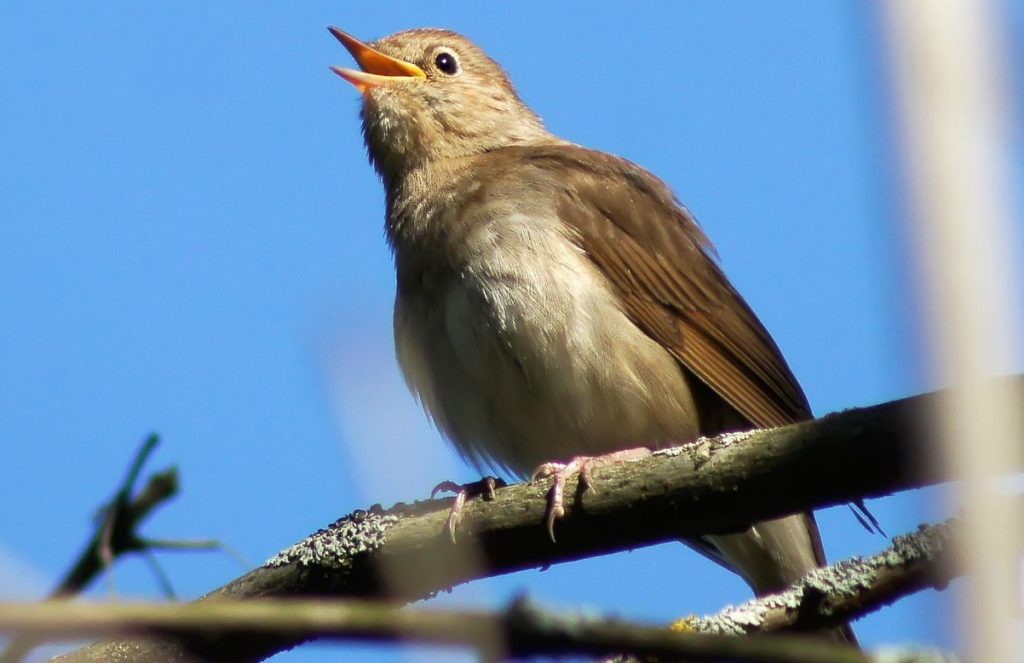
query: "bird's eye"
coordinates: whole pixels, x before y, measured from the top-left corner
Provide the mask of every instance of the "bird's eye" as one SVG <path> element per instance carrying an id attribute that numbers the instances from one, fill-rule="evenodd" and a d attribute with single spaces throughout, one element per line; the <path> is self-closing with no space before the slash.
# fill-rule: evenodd
<path id="1" fill-rule="evenodd" d="M 460 67 L 455 54 L 448 51 L 442 51 L 435 56 L 435 65 L 439 71 L 447 75 L 452 76 L 457 75 L 460 71 Z"/>

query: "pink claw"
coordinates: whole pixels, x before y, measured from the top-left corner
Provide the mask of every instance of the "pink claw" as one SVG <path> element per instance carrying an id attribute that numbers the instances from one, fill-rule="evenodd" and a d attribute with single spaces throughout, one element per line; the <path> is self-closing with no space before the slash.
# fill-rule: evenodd
<path id="1" fill-rule="evenodd" d="M 465 484 L 460 484 L 450 481 L 443 481 L 436 485 L 431 492 L 431 500 L 440 492 L 455 492 L 455 498 L 448 515 L 446 522 L 446 529 L 452 542 L 456 542 L 455 534 L 458 526 L 461 522 L 467 499 L 477 496 L 482 496 L 484 500 L 489 501 L 495 499 L 495 488 L 507 486 L 506 482 L 500 478 L 492 477 L 485 477 L 478 481 Z"/>
<path id="2" fill-rule="evenodd" d="M 545 520 L 549 536 L 553 542 L 557 542 L 554 532 L 555 522 L 565 514 L 564 501 L 565 484 L 569 477 L 577 473 L 584 492 L 596 489 L 592 480 L 593 470 L 598 467 L 613 465 L 649 456 L 652 452 L 649 448 L 640 447 L 618 451 L 600 456 L 579 456 L 571 458 L 568 463 L 552 462 L 542 464 L 531 475 L 532 483 L 542 478 L 553 477 L 552 487 L 549 496 L 549 502 Z"/>

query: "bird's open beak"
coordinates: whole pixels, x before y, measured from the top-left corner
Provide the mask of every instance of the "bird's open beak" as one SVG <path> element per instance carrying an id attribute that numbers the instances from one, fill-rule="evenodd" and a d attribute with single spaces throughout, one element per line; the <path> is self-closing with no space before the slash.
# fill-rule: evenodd
<path id="1" fill-rule="evenodd" d="M 336 27 L 328 27 L 329 31 L 346 47 L 358 64 L 362 71 L 332 66 L 331 70 L 365 93 L 368 89 L 400 81 L 426 77 L 425 72 L 414 64 L 388 56 L 372 48 Z"/>

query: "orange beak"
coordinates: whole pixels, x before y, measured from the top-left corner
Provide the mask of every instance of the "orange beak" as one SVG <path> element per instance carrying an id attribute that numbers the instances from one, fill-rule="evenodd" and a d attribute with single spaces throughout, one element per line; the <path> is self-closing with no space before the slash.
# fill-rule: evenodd
<path id="1" fill-rule="evenodd" d="M 414 64 L 388 56 L 372 48 L 336 27 L 329 27 L 328 30 L 346 47 L 358 64 L 362 71 L 332 66 L 334 72 L 355 86 L 363 93 L 372 88 L 397 82 L 426 77 L 425 72 Z"/>

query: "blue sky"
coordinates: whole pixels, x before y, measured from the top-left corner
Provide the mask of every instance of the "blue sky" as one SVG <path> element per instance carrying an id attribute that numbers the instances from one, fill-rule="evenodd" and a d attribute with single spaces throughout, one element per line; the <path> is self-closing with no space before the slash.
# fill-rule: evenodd
<path id="1" fill-rule="evenodd" d="M 476 478 L 430 427 L 402 383 L 393 358 L 390 321 L 394 274 L 382 234 L 383 193 L 364 156 L 357 116 L 358 94 L 326 68 L 352 61 L 325 29 L 331 23 L 365 39 L 419 26 L 448 27 L 473 38 L 506 67 L 525 100 L 564 138 L 633 159 L 667 180 L 695 214 L 719 249 L 726 270 L 777 339 L 819 414 L 908 395 L 933 387 L 924 366 L 881 43 L 868 2 L 638 3 L 626 12 L 621 3 L 359 3 L 61 3 L 41 1 L 0 6 L 0 270 L 0 460 L 6 499 L 0 501 L 0 598 L 37 598 L 49 588 L 89 534 L 90 516 L 115 485 L 143 436 L 157 430 L 164 440 L 152 466 L 179 465 L 184 494 L 149 523 L 145 533 L 166 538 L 217 537 L 258 562 L 355 507 L 424 497 L 438 480 Z M 523 590 L 554 606 L 600 608 L 631 617 L 665 620 L 747 599 L 743 583 L 678 544 L 471 584 L 440 600 L 449 605 L 497 605 Z M 912 642 L 952 645 L 951 592 L 919 595 L 856 625 L 864 645 Z M 161 558 L 181 597 L 194 597 L 237 576 L 243 569 L 223 555 L 178 553 Z M 876 500 L 871 507 L 891 534 L 950 512 L 940 490 Z M 886 542 L 863 531 L 844 508 L 819 514 L 830 558 L 877 551 Z M 129 560 L 118 566 L 115 581 L 122 597 L 154 598 L 158 588 L 143 564 Z M 282 661 L 316 661 L 336 657 L 335 648 L 313 647 L 279 656 Z M 359 649 L 358 660 L 399 660 L 397 649 Z M 1015 5 L 1010 26 L 1019 36 L 1021 12 Z M 436 651 L 416 660 L 448 660 Z"/>

